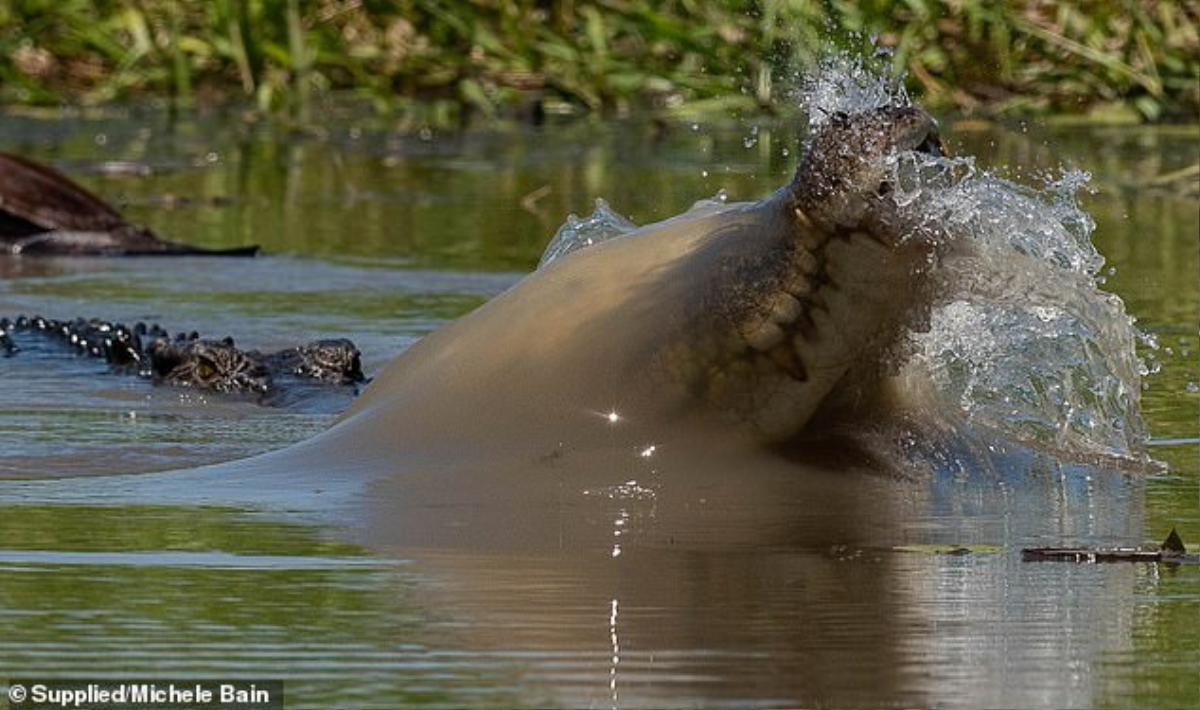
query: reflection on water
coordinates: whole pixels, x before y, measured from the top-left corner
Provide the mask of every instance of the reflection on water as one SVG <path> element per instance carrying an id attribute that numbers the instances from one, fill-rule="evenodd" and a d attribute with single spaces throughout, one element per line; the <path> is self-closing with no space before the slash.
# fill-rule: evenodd
<path id="1" fill-rule="evenodd" d="M 248 520 L 229 511 L 159 507 L 122 509 L 30 507 L 8 508 L 0 532 L 7 554 L 2 557 L 0 665 L 8 674 L 30 677 L 119 677 L 139 674 L 161 677 L 271 677 L 284 679 L 290 707 L 326 707 L 335 702 L 376 707 L 426 704 L 449 707 L 477 704 L 495 706 L 511 704 L 511 664 L 499 659 L 465 663 L 426 640 L 442 643 L 456 634 L 457 623 L 409 599 L 423 578 L 400 562 L 373 559 L 346 545 L 322 541 L 307 530 L 284 524 Z"/>
<path id="2" fill-rule="evenodd" d="M 154 506 L 115 507 L 7 506 L 0 526 L 5 665 L 33 675 L 118 676 L 132 668 L 179 675 L 282 677 L 307 708 L 332 698 L 359 707 L 413 703 L 435 706 L 538 705 L 539 701 L 581 707 L 814 705 L 834 698 L 847 705 L 1085 706 L 1137 690 L 1134 657 L 1143 595 L 1155 594 L 1156 579 L 1132 565 L 1030 565 L 1019 561 L 1020 546 L 1068 538 L 1085 542 L 1136 541 L 1142 528 L 1140 482 L 1120 474 L 1077 469 L 1013 471 L 1001 486 L 944 474 L 926 486 L 868 477 L 835 480 L 765 465 L 743 472 L 740 484 L 689 480 L 690 466 L 669 464 L 655 495 L 596 499 L 570 490 L 560 502 L 517 507 L 518 524 L 496 526 L 464 511 L 414 509 L 382 492 L 346 516 L 369 545 L 348 544 L 336 529 L 313 529 L 222 508 Z M 960 557 L 898 548 L 902 542 L 977 545 L 981 552 Z M 1194 660 L 1194 646 L 1168 651 L 1178 661 Z M 622 554 L 611 554 L 618 531 Z"/>
<path id="3" fill-rule="evenodd" d="M 1008 130 L 949 123 L 949 141 L 991 165 L 1017 165 L 1026 176 L 1065 162 L 1094 172 L 1100 191 L 1083 202 L 1098 223 L 1095 241 L 1113 269 L 1106 283 L 1159 341 L 1142 403 L 1155 454 L 1171 469 L 1146 478 L 999 454 L 988 471 L 943 471 L 928 481 L 808 476 L 775 462 L 695 461 L 667 446 L 655 452 L 656 479 L 595 495 L 567 485 L 546 496 L 506 501 L 499 524 L 482 525 L 489 509 L 457 510 L 409 499 L 402 486 L 359 490 L 344 481 L 278 478 L 253 494 L 232 478 L 100 478 L 0 485 L 0 676 L 277 676 L 299 707 L 504 706 L 559 704 L 588 707 L 841 705 L 1034 706 L 1187 706 L 1200 700 L 1200 570 L 1188 567 L 1020 563 L 1022 544 L 1142 544 L 1177 524 L 1186 543 L 1200 545 L 1200 393 L 1189 392 L 1200 353 L 1200 224 L 1194 197 L 1136 185 L 1199 160 L 1195 130 Z M 162 116 L 0 120 L 0 146 L 50 160 L 170 238 L 218 247 L 259 241 L 274 255 L 254 260 L 60 260 L 0 262 L 0 312 L 154 320 L 267 348 L 332 335 L 354 339 L 372 371 L 430 330 L 489 299 L 533 265 L 565 213 L 587 214 L 596 195 L 638 223 L 675 213 L 724 187 L 734 199 L 762 195 L 785 180 L 796 152 L 791 132 L 764 123 L 750 149 L 739 126 L 573 125 L 442 137 L 396 136 L 371 119 L 348 115 L 322 136 L 290 136 L 224 119 L 169 125 Z M 0 477 L 158 469 L 239 457 L 305 437 L 326 425 L 329 413 L 265 410 L 243 402 L 201 400 L 106 373 L 93 363 L 47 351 L 0 360 Z M 424 461 L 396 462 L 397 468 L 447 487 L 478 472 L 444 472 Z M 936 543 L 991 546 L 961 557 L 895 549 Z M 148 171 L 101 172 L 111 160 L 134 160 Z M 312 523 L 304 506 L 337 511 Z"/>
<path id="4" fill-rule="evenodd" d="M 815 704 L 875 705 L 888 700 L 903 706 L 1080 706 L 1100 699 L 1092 666 L 1108 651 L 1128 649 L 1134 568 L 1022 565 L 1014 551 L 1039 539 L 1136 539 L 1141 526 L 1138 483 L 1117 475 L 1098 477 L 1076 471 L 1015 474 L 1006 487 L 940 476 L 929 488 L 856 477 L 817 484 L 767 466 L 743 472 L 739 486 L 700 483 L 711 498 L 698 498 L 685 465 L 676 477 L 664 477 L 654 499 L 617 499 L 598 510 L 565 500 L 542 525 L 506 526 L 503 533 L 442 528 L 441 547 L 416 552 L 417 567 L 447 583 L 436 591 L 439 606 L 470 619 L 470 646 L 511 649 L 541 656 L 532 678 L 551 685 L 566 705 L 635 707 Z M 1001 551 L 959 556 L 900 551 L 895 546 L 908 541 L 1000 545 Z M 424 527 L 427 539 L 437 525 L 428 514 Z M 831 487 L 848 483 L 856 493 L 840 493 Z M 611 554 L 619 531 L 620 555 Z"/>

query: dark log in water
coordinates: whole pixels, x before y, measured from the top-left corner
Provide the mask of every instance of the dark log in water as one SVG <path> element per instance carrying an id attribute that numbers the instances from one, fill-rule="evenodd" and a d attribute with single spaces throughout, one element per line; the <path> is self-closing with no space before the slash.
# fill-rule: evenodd
<path id="1" fill-rule="evenodd" d="M 211 250 L 163 240 L 147 228 L 127 222 L 117 211 L 102 200 L 57 171 L 20 156 L 0 152 L 0 253 L 29 255 L 197 255 L 252 256 L 259 250 L 257 246 Z"/>
<path id="2" fill-rule="evenodd" d="M 1022 549 L 1022 557 L 1023 561 L 1058 561 L 1084 563 L 1115 562 L 1150 562 L 1174 564 L 1200 564 L 1200 554 L 1187 554 L 1186 548 L 1174 527 L 1171 532 L 1158 549 L 1130 548 L 1059 548 L 1047 547 Z"/>

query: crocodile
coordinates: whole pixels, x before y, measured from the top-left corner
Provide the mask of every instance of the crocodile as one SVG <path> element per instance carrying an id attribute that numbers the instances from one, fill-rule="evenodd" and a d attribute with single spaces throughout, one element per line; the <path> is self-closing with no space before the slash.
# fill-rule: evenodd
<path id="1" fill-rule="evenodd" d="M 56 320 L 37 316 L 19 316 L 14 319 L 0 318 L 0 353 L 11 357 L 20 349 L 13 339 L 13 333 L 37 333 L 60 341 L 80 354 L 104 360 L 116 371 L 133 373 L 154 383 L 217 393 L 241 393 L 256 396 L 265 403 L 276 400 L 281 380 L 292 378 L 334 385 L 356 385 L 364 382 L 359 349 L 348 339 L 324 339 L 272 352 L 240 349 L 230 336 L 219 340 L 202 338 L 196 331 L 171 334 L 159 325 L 139 322 L 132 326 L 99 319 Z"/>
<path id="2" fill-rule="evenodd" d="M 328 430 L 301 443 L 239 463 L 241 471 L 397 471 L 403 461 L 429 485 L 411 497 L 435 507 L 475 495 L 487 501 L 507 492 L 503 471 L 524 472 L 531 463 L 569 460 L 578 486 L 620 474 L 613 451 L 634 451 L 654 464 L 712 471 L 718 457 L 739 468 L 748 460 L 815 461 L 856 433 L 920 410 L 922 392 L 907 387 L 894 370 L 909 333 L 921 327 L 934 303 L 944 236 L 914 224 L 895 198 L 888 162 L 909 151 L 942 155 L 935 120 L 917 107 L 886 107 L 829 117 L 811 132 L 792 180 L 758 202 L 707 202 L 681 214 L 563 255 L 535 271 L 488 303 L 421 339 L 394 359 L 361 391 Z M 230 366 L 197 357 L 197 362 L 229 373 Z M 252 368 L 233 368 L 251 383 L 258 377 Z"/>
<path id="3" fill-rule="evenodd" d="M 178 255 L 253 256 L 259 249 L 257 245 L 225 249 L 207 249 L 162 239 L 147 227 L 130 223 L 114 208 L 58 171 L 24 157 L 0 152 L 0 254 L 27 256 L 77 255 L 124 256 Z"/>
<path id="4" fill-rule="evenodd" d="M 579 484 L 627 469 L 613 451 L 633 451 L 655 469 L 669 459 L 707 452 L 715 456 L 770 456 L 789 461 L 814 460 L 854 432 L 905 414 L 910 403 L 892 365 L 902 356 L 907 334 L 922 327 L 936 298 L 935 270 L 943 252 L 943 235 L 912 223 L 894 198 L 887 161 L 910 151 L 942 155 L 935 120 L 916 107 L 886 107 L 858 113 L 832 115 L 812 132 L 793 180 L 757 203 L 705 202 L 682 214 L 561 255 L 473 312 L 423 338 L 383 368 L 329 430 L 310 440 L 245 463 L 256 470 L 345 467 L 394 470 L 399 460 L 436 461 L 438 472 L 459 471 L 465 478 L 486 469 L 492 484 L 474 486 L 481 496 L 498 496 L 507 478 L 495 478 L 506 464 L 519 472 L 534 462 L 573 461 L 569 469 Z M 430 499 L 450 504 L 449 494 L 429 488 Z M 443 484 L 448 491 L 468 484 L 461 478 Z"/>

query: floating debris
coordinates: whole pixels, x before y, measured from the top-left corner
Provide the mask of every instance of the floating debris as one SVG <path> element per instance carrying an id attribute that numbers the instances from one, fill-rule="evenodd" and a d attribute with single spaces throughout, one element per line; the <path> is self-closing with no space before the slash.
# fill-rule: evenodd
<path id="1" fill-rule="evenodd" d="M 930 544 L 928 545 L 905 545 L 893 547 L 893 551 L 911 553 L 931 555 L 944 555 L 959 556 L 973 554 L 996 554 L 1003 550 L 1002 546 L 985 544 L 973 545 L 941 544 Z"/>
<path id="2" fill-rule="evenodd" d="M 1149 562 L 1175 564 L 1200 564 L 1200 554 L 1188 554 L 1180 536 L 1173 527 L 1171 532 L 1157 549 L 1135 548 L 1055 548 L 1051 547 L 1022 549 L 1022 557 L 1023 561 L 1056 561 L 1086 563 L 1113 562 Z"/>

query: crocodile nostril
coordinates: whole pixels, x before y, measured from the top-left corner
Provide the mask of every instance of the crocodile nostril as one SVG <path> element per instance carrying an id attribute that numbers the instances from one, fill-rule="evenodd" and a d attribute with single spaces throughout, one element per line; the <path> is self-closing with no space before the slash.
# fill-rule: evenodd
<path id="1" fill-rule="evenodd" d="M 917 146 L 915 149 L 917 152 L 921 152 L 940 157 L 944 155 L 942 145 L 936 132 L 931 131 L 925 137 Z"/>

